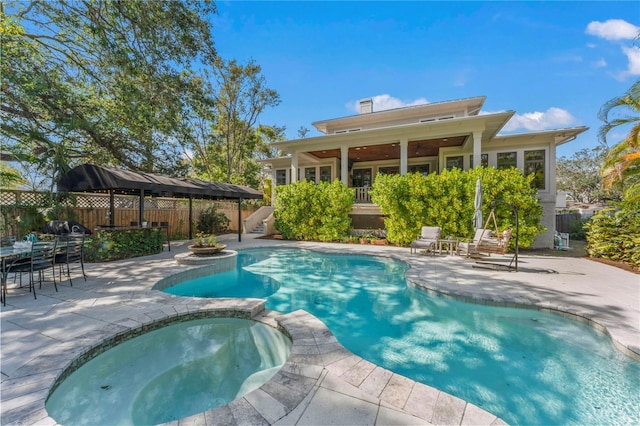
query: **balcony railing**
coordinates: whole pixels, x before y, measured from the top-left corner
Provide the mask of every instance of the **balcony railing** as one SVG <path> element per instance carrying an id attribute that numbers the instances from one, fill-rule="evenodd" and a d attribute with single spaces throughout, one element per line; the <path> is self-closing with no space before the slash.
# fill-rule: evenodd
<path id="1" fill-rule="evenodd" d="M 355 203 L 372 203 L 370 194 L 369 193 L 370 187 L 353 187 L 355 191 Z"/>

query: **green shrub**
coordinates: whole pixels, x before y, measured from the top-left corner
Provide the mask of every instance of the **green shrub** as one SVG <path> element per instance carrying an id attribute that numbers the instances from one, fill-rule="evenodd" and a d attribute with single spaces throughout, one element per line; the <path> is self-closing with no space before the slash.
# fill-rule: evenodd
<path id="1" fill-rule="evenodd" d="M 201 233 L 210 234 L 224 234 L 228 229 L 230 220 L 224 213 L 218 212 L 216 206 L 211 206 L 200 213 L 196 227 Z"/>
<path id="2" fill-rule="evenodd" d="M 351 224 L 351 220 L 348 215 L 351 210 L 355 194 L 353 188 L 347 188 L 340 180 L 335 180 L 331 183 L 323 182 L 316 184 L 306 181 L 298 182 L 285 186 L 277 187 L 275 203 L 275 227 L 286 239 L 331 241 L 341 241 L 348 233 Z"/>
<path id="3" fill-rule="evenodd" d="M 474 235 L 473 219 L 476 179 L 481 178 L 483 190 L 483 205 L 482 210 L 485 221 L 490 211 L 492 200 L 498 199 L 512 205 L 519 211 L 519 243 L 521 247 L 528 247 L 544 229 L 540 224 L 542 209 L 537 198 L 537 190 L 531 186 L 532 176 L 525 177 L 517 168 L 503 169 L 478 167 L 468 172 L 457 169 L 445 170 L 440 174 L 432 173 L 426 176 L 416 173 L 411 173 L 404 176 L 377 174 L 371 193 L 373 202 L 379 205 L 385 217 L 385 227 L 387 231 L 387 239 L 392 243 L 406 246 L 418 236 L 422 226 L 441 226 L 442 235 L 470 238 Z M 510 228 L 515 231 L 515 223 L 512 210 L 500 202 L 494 207 L 499 230 Z M 515 238 L 510 241 L 512 248 L 515 243 Z M 491 223 L 487 228 L 494 228 Z"/>
<path id="4" fill-rule="evenodd" d="M 586 250 L 591 257 L 599 257 L 627 263 L 636 269 L 640 269 L 640 202 L 623 204 L 619 210 L 609 209 L 603 210 L 595 214 L 586 225 L 587 231 L 587 245 Z"/>
<path id="5" fill-rule="evenodd" d="M 159 228 L 142 228 L 136 229 L 119 230 L 117 229 L 109 230 L 101 230 L 95 235 L 88 239 L 85 248 L 85 260 L 97 262 L 124 259 L 158 253 L 162 251 L 166 236 L 163 230 Z"/>

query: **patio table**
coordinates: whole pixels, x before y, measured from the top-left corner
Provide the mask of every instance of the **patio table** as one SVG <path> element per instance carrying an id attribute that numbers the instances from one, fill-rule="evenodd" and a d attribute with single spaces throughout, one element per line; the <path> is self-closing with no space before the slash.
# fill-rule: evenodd
<path id="1" fill-rule="evenodd" d="M 451 255 L 459 254 L 458 245 L 458 239 L 446 238 L 448 239 L 438 239 L 438 254 L 442 254 L 443 250 Z"/>

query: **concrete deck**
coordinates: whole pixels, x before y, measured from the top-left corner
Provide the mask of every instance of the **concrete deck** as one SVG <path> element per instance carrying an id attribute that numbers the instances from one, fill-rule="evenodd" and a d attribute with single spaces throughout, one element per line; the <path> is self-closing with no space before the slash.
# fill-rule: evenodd
<path id="1" fill-rule="evenodd" d="M 87 357 L 90 351 L 100 351 L 104 340 L 142 330 L 158 322 L 171 322 L 182 316 L 229 315 L 252 318 L 281 328 L 292 337 L 293 345 L 289 360 L 276 376 L 260 388 L 225 406 L 175 422 L 180 425 L 225 424 L 272 424 L 276 425 L 339 424 L 365 425 L 402 424 L 505 424 L 502 420 L 465 401 L 393 373 L 358 357 L 343 348 L 319 320 L 304 311 L 282 314 L 264 309 L 264 302 L 258 299 L 195 299 L 172 296 L 150 289 L 159 279 L 190 267 L 176 264 L 172 256 L 187 251 L 184 243 L 172 243 L 172 251 L 146 257 L 99 264 L 87 264 L 88 281 L 84 282 L 79 274 L 73 274 L 73 288 L 65 280 L 56 294 L 51 283 L 45 283 L 36 300 L 26 289 L 17 289 L 10 283 L 7 304 L 1 311 L 1 373 L 0 424 L 57 424 L 45 411 L 45 400 L 58 377 L 78 358 Z M 456 256 L 432 256 L 410 255 L 408 248 L 291 242 L 255 239 L 246 234 L 240 244 L 234 234 L 219 238 L 233 250 L 264 246 L 289 245 L 340 253 L 348 251 L 392 257 L 405 261 L 412 267 L 407 275 L 409 283 L 440 295 L 478 303 L 530 308 L 557 313 L 586 322 L 608 333 L 616 348 L 640 360 L 640 275 L 580 258 L 537 256 L 520 256 L 519 272 L 473 268 L 474 263 Z"/>

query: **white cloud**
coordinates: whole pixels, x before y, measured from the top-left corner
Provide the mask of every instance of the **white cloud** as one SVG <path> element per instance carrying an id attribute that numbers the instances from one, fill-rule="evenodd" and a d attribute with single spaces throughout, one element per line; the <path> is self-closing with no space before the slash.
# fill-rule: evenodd
<path id="1" fill-rule="evenodd" d="M 593 65 L 595 68 L 599 68 L 606 67 L 607 65 L 607 63 L 604 58 L 602 58 L 597 61 L 593 63 Z"/>
<path id="2" fill-rule="evenodd" d="M 507 132 L 522 129 L 533 131 L 538 131 L 551 129 L 570 126 L 578 121 L 569 112 L 560 108 L 552 107 L 544 112 L 535 112 L 520 114 L 515 114 L 504 127 L 502 131 Z"/>
<path id="3" fill-rule="evenodd" d="M 593 21 L 588 24 L 585 33 L 592 35 L 608 40 L 631 40 L 637 37 L 640 28 L 622 19 L 611 19 L 604 22 Z"/>
<path id="4" fill-rule="evenodd" d="M 424 98 L 418 98 L 411 101 L 404 101 L 386 94 L 372 96 L 373 104 L 373 111 L 380 111 L 404 107 L 425 104 L 429 102 Z M 357 101 L 351 101 L 346 104 L 348 109 L 359 113 L 359 100 Z"/>
<path id="5" fill-rule="evenodd" d="M 635 46 L 631 47 L 624 47 L 623 45 L 622 49 L 623 53 L 627 56 L 629 62 L 627 70 L 623 72 L 618 74 L 618 79 L 623 80 L 629 76 L 635 76 L 640 75 L 640 48 Z"/>

